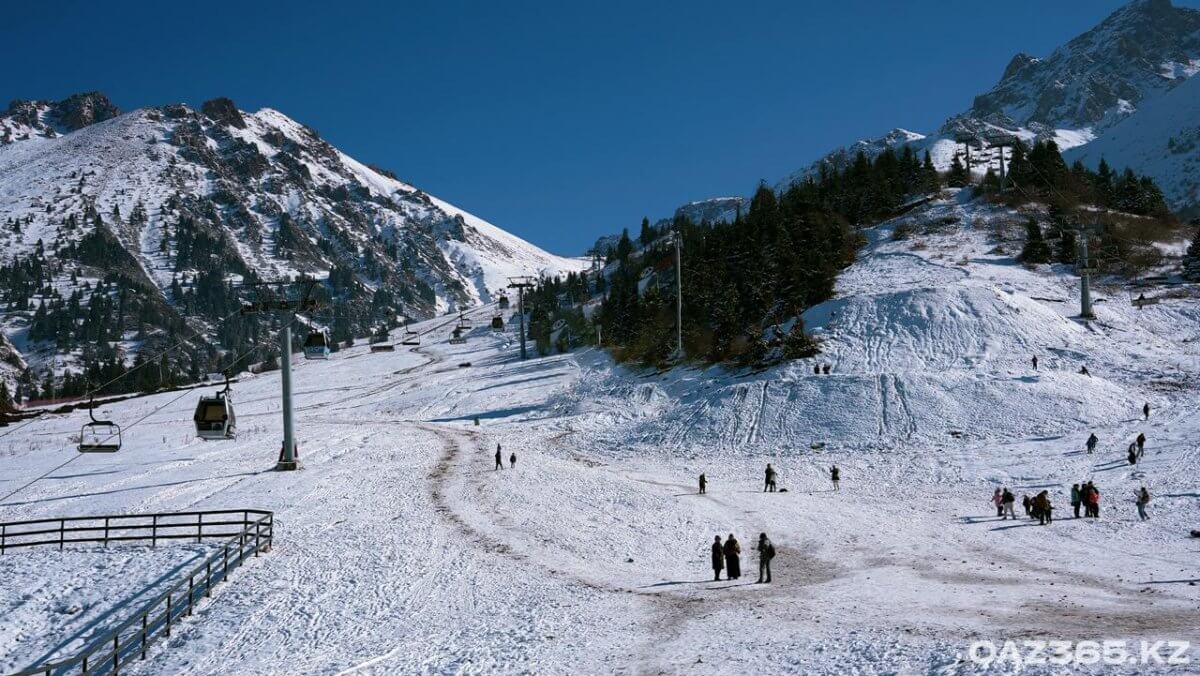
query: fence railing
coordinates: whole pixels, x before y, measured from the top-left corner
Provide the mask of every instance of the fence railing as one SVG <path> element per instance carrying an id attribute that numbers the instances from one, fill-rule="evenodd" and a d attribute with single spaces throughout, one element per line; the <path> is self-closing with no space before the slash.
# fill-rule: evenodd
<path id="1" fill-rule="evenodd" d="M 79 672 L 83 674 L 118 674 L 122 666 L 135 659 L 145 659 L 147 648 L 160 638 L 170 636 L 172 627 L 184 616 L 190 616 L 197 600 L 211 596 L 213 588 L 246 560 L 270 549 L 273 542 L 273 512 L 262 510 L 245 509 L 194 512 L 54 518 L 0 523 L 0 551 L 35 546 L 57 546 L 61 549 L 72 543 L 149 542 L 155 547 L 159 540 L 218 540 L 212 554 L 186 574 L 178 577 L 172 586 L 71 658 L 33 666 L 9 676 L 53 675 Z"/>

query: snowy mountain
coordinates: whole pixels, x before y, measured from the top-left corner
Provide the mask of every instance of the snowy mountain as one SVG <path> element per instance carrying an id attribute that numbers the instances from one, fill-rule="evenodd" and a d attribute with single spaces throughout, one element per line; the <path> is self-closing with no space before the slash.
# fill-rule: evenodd
<path id="1" fill-rule="evenodd" d="M 554 256 L 381 170 L 360 163 L 323 140 L 316 131 L 272 109 L 242 112 L 229 99 L 213 99 L 197 110 L 182 104 L 143 108 L 122 114 L 100 93 L 76 95 L 61 102 L 14 102 L 0 118 L 0 262 L 11 271 L 43 256 L 44 277 L 18 311 L 0 311 L 0 325 L 19 348 L 28 350 L 28 317 L 51 288 L 63 297 L 116 273 L 161 313 L 181 313 L 179 291 L 209 272 L 227 279 L 277 280 L 301 274 L 323 280 L 336 270 L 346 296 L 370 299 L 400 315 L 421 317 L 490 300 L 511 274 L 555 274 L 580 267 L 579 261 Z M 104 249 L 100 255 L 87 255 L 94 245 Z"/>
<path id="2" fill-rule="evenodd" d="M 1094 166 L 1108 147 L 1119 154 L 1108 162 L 1119 170 L 1127 165 L 1158 180 L 1173 207 L 1181 208 L 1195 202 L 1194 184 L 1200 177 L 1177 177 L 1173 172 L 1182 166 L 1173 156 L 1186 156 L 1186 145 L 1166 146 L 1173 137 L 1180 145 L 1194 127 L 1188 124 L 1186 111 L 1195 112 L 1194 98 L 1175 94 L 1200 68 L 1200 10 L 1172 6 L 1169 0 L 1135 0 L 1044 58 L 1016 54 L 993 89 L 976 97 L 969 109 L 948 119 L 936 132 L 926 135 L 898 128 L 883 136 L 838 148 L 781 181 L 782 186 L 816 173 L 822 164 L 842 169 L 860 150 L 873 157 L 887 148 L 909 145 L 919 153 L 928 150 L 937 168 L 947 170 L 964 139 L 972 145 L 971 169 L 979 176 L 999 163 L 998 153 L 984 149 L 990 140 L 1018 138 L 1028 145 L 1037 140 L 1053 139 L 1061 149 L 1082 148 L 1075 156 Z M 1119 152 L 1138 143 L 1149 143 L 1157 151 Z M 1154 122 L 1124 124 L 1141 117 L 1145 110 L 1153 111 Z M 1082 151 L 1100 137 L 1106 139 L 1093 150 Z M 1173 107 L 1182 108 L 1177 116 L 1162 112 Z"/>

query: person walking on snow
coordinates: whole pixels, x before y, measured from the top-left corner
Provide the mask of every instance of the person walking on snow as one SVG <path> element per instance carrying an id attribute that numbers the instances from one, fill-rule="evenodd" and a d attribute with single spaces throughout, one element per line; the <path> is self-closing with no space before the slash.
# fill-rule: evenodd
<path id="1" fill-rule="evenodd" d="M 1148 421 L 1149 415 L 1150 417 L 1151 408 L 1148 402 L 1144 404 L 1142 411 L 1144 415 L 1144 419 Z"/>
<path id="2" fill-rule="evenodd" d="M 1128 463 L 1132 465 L 1136 464 L 1138 457 L 1136 445 L 1135 443 L 1131 443 L 1128 449 L 1127 454 Z"/>
<path id="3" fill-rule="evenodd" d="M 776 486 L 776 470 L 768 463 L 765 470 L 765 477 L 764 492 L 775 492 Z"/>
<path id="4" fill-rule="evenodd" d="M 839 468 L 835 465 L 831 466 L 830 474 L 834 491 L 840 490 L 839 485 L 840 476 L 840 472 Z"/>
<path id="5" fill-rule="evenodd" d="M 1003 497 L 1001 488 L 996 488 L 991 500 L 996 509 L 997 517 L 1003 516 Z"/>
<path id="6" fill-rule="evenodd" d="M 731 533 L 726 540 L 723 547 L 723 551 L 725 559 L 725 566 L 727 573 L 727 578 L 731 580 L 740 578 L 740 554 L 741 550 L 740 545 L 732 533 Z"/>
<path id="7" fill-rule="evenodd" d="M 1032 362 L 1033 370 L 1037 371 L 1038 370 L 1039 360 L 1038 358 L 1035 354 L 1032 358 Z"/>
<path id="8" fill-rule="evenodd" d="M 1092 432 L 1087 440 L 1086 445 L 1088 454 L 1092 454 L 1094 452 L 1095 448 L 1098 443 L 1098 437 Z"/>
<path id="9" fill-rule="evenodd" d="M 699 494 L 705 494 L 706 492 L 707 481 L 704 473 L 700 473 L 698 481 L 699 487 Z"/>
<path id="10" fill-rule="evenodd" d="M 1088 482 L 1089 492 L 1088 497 L 1088 501 L 1090 508 L 1092 518 L 1100 518 L 1100 491 L 1096 488 L 1092 482 Z"/>
<path id="11" fill-rule="evenodd" d="M 719 581 L 721 572 L 724 568 L 724 552 L 720 536 L 717 534 L 711 547 L 711 563 L 714 573 L 714 581 Z"/>
<path id="12" fill-rule="evenodd" d="M 497 447 L 495 454 L 495 470 L 499 470 L 503 468 L 501 450 L 501 446 L 498 442 Z"/>
<path id="13" fill-rule="evenodd" d="M 756 548 L 759 554 L 759 574 L 758 583 L 771 583 L 771 574 L 770 563 L 775 555 L 775 548 L 765 533 L 761 533 L 758 544 Z"/>
<path id="14" fill-rule="evenodd" d="M 1049 499 L 1048 491 L 1043 490 L 1033 499 L 1032 503 L 1033 509 L 1036 513 L 1040 525 L 1045 525 L 1052 522 L 1052 505 Z"/>
<path id="15" fill-rule="evenodd" d="M 1144 455 L 1144 448 L 1146 440 L 1144 433 L 1140 433 L 1136 439 L 1136 443 L 1138 451 L 1138 456 L 1139 458 Z"/>
<path id="16" fill-rule="evenodd" d="M 511 453 L 509 458 L 510 464 L 510 468 L 515 469 L 517 458 L 515 452 Z"/>
<path id="17" fill-rule="evenodd" d="M 1141 490 L 1135 493 L 1135 501 L 1138 511 L 1140 520 L 1144 521 L 1149 520 L 1149 518 L 1146 512 L 1146 506 L 1150 500 L 1150 496 L 1148 490 L 1145 486 L 1141 486 Z"/>
<path id="18" fill-rule="evenodd" d="M 1015 520 L 1016 518 L 1014 509 L 1015 495 L 1005 488 L 1002 495 L 1003 511 L 1004 520 L 1006 520 L 1010 517 Z"/>
<path id="19" fill-rule="evenodd" d="M 1079 518 L 1080 514 L 1081 496 L 1080 488 L 1079 484 L 1073 484 L 1070 493 L 1070 503 L 1073 509 L 1074 518 Z"/>
<path id="20" fill-rule="evenodd" d="M 1033 516 L 1032 511 L 1032 500 L 1026 493 L 1022 499 L 1023 508 L 1026 516 Z"/>

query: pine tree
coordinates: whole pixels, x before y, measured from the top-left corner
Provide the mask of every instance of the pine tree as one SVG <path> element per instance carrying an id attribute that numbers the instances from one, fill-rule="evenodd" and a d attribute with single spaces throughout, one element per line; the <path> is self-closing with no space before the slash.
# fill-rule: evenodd
<path id="1" fill-rule="evenodd" d="M 1028 264 L 1041 264 L 1050 262 L 1050 249 L 1043 236 L 1040 226 L 1034 218 L 1030 218 L 1026 224 L 1026 241 L 1020 256 L 1021 260 Z"/>
<path id="2" fill-rule="evenodd" d="M 642 221 L 639 237 L 639 241 L 642 247 L 648 246 L 654 238 L 654 234 L 649 222 L 648 218 L 644 217 Z"/>
<path id="3" fill-rule="evenodd" d="M 1200 281 L 1200 222 L 1193 220 L 1191 225 L 1198 226 L 1195 235 L 1183 260 L 1184 273 L 1184 277 L 1193 281 Z"/>
<path id="4" fill-rule="evenodd" d="M 11 395 L 6 382 L 4 381 L 0 381 L 0 413 L 10 413 L 16 411 L 16 405 Z"/>
<path id="5" fill-rule="evenodd" d="M 955 155 L 952 162 L 951 167 L 947 175 L 947 184 L 951 187 L 965 187 L 970 184 L 969 173 L 957 154 Z"/>

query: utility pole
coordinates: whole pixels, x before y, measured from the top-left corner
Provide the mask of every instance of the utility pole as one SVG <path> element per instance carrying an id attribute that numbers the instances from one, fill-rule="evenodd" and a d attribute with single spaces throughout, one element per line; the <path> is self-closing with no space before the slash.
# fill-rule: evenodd
<path id="1" fill-rule="evenodd" d="M 299 301 L 276 300 L 258 301 L 242 307 L 241 314 L 246 315 L 261 313 L 279 312 L 283 322 L 279 337 L 281 378 L 281 388 L 283 431 L 282 451 L 275 467 L 276 471 L 289 471 L 299 469 L 300 463 L 296 453 L 292 393 L 292 374 L 291 367 L 292 347 L 291 326 L 297 312 L 316 310 L 316 302 L 308 297 L 315 282 L 307 286 Z"/>
<path id="2" fill-rule="evenodd" d="M 1078 247 L 1078 258 L 1077 269 L 1080 275 L 1080 316 L 1085 319 L 1094 319 L 1090 290 L 1090 275 L 1096 269 L 1089 258 L 1088 243 L 1089 235 L 1099 226 L 1081 226 L 1077 229 Z"/>
<path id="3" fill-rule="evenodd" d="M 534 278 L 529 276 L 519 276 L 515 277 L 509 277 L 509 288 L 514 288 L 518 289 L 518 307 L 520 339 L 520 360 L 526 360 L 527 358 L 525 320 L 525 315 L 523 307 L 523 296 L 525 289 L 535 286 Z"/>
<path id="4" fill-rule="evenodd" d="M 676 299 L 676 311 L 677 357 L 682 359 L 684 355 L 682 340 L 682 304 L 681 259 L 681 233 L 675 232 L 672 238 L 674 243 L 675 253 L 675 266 L 677 290 Z"/>

